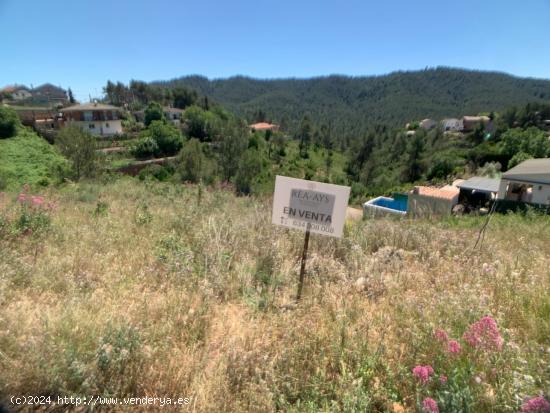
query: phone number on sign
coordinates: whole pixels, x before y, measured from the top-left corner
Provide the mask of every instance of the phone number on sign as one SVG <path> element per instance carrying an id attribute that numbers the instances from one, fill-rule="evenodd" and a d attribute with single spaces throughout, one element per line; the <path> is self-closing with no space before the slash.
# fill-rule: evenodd
<path id="1" fill-rule="evenodd" d="M 310 223 L 303 221 L 293 220 L 291 224 L 295 227 L 302 227 L 307 229 L 308 225 L 311 230 L 320 231 L 330 233 L 334 233 L 334 229 L 333 227 L 329 225 L 325 225 L 314 223 Z"/>

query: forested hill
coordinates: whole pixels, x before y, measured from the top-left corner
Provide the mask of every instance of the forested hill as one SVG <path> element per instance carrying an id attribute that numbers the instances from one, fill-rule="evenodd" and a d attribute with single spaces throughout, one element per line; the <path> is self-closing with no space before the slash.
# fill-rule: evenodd
<path id="1" fill-rule="evenodd" d="M 550 80 L 520 78 L 498 72 L 485 72 L 446 68 L 438 68 L 419 71 L 397 72 L 382 76 L 359 77 L 333 76 L 304 79 L 286 79 L 260 80 L 239 76 L 226 79 L 210 80 L 200 76 L 188 76 L 166 82 L 155 82 L 167 86 L 188 86 L 251 121 L 256 120 L 258 111 L 263 111 L 268 119 L 279 123 L 288 130 L 293 130 L 303 116 L 308 115 L 315 124 L 330 124 L 335 135 L 355 135 L 375 123 L 399 126 L 413 119 L 453 117 L 481 112 L 499 111 L 512 106 L 525 104 L 529 102 L 550 102 Z"/>

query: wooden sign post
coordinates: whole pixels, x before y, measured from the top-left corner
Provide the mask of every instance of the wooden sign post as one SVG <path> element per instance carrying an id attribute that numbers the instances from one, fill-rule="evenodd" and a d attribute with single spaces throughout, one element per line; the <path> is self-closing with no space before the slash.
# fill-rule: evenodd
<path id="1" fill-rule="evenodd" d="M 311 232 L 334 237 L 342 237 L 343 229 L 350 191 L 349 187 L 304 180 L 280 176 L 276 177 L 272 217 L 272 224 L 298 229 L 306 232 L 305 236 L 296 298 L 300 301 L 304 281 L 309 239 Z"/>

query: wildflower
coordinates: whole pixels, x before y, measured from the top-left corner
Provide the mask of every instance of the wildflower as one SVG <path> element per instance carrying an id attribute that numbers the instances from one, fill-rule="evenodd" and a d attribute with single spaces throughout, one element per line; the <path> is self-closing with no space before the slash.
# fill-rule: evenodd
<path id="1" fill-rule="evenodd" d="M 539 396 L 530 399 L 523 403 L 521 407 L 520 413 L 550 413 L 550 404 L 543 396 Z"/>
<path id="2" fill-rule="evenodd" d="M 438 340 L 445 342 L 448 341 L 448 335 L 445 331 L 441 329 L 437 329 L 434 333 L 434 337 Z"/>
<path id="3" fill-rule="evenodd" d="M 448 352 L 449 352 L 453 354 L 457 354 L 460 352 L 461 348 L 460 344 L 455 340 L 450 340 L 448 343 Z"/>
<path id="4" fill-rule="evenodd" d="M 480 348 L 486 350 L 492 350 L 499 351 L 502 349 L 503 341 L 499 331 L 495 320 L 490 316 L 485 316 L 475 323 L 471 324 L 466 332 L 464 333 L 463 338 L 469 345 L 475 348 Z"/>
<path id="5" fill-rule="evenodd" d="M 443 375 L 440 375 L 439 380 L 441 384 L 445 384 L 448 380 L 447 376 Z"/>
<path id="6" fill-rule="evenodd" d="M 482 268 L 483 272 L 488 273 L 494 272 L 492 271 L 494 270 L 492 266 L 492 265 L 487 263 L 483 263 Z"/>
<path id="7" fill-rule="evenodd" d="M 26 194 L 22 192 L 22 193 L 19 194 L 17 198 L 17 201 L 21 203 L 25 203 L 27 200 Z"/>
<path id="8" fill-rule="evenodd" d="M 433 368 L 429 365 L 424 366 L 420 365 L 414 367 L 412 371 L 414 376 L 423 384 L 427 383 L 430 377 L 430 376 L 434 374 L 434 372 Z"/>
<path id="9" fill-rule="evenodd" d="M 32 206 L 39 208 L 40 207 L 44 204 L 44 197 L 36 195 L 37 196 L 31 196 L 31 202 Z"/>
<path id="10" fill-rule="evenodd" d="M 475 384 L 480 384 L 482 383 L 482 379 L 478 376 L 475 376 L 474 381 L 477 383 Z"/>
<path id="11" fill-rule="evenodd" d="M 437 403 L 434 399 L 428 397 L 423 400 L 423 411 L 426 413 L 439 413 L 439 411 Z"/>

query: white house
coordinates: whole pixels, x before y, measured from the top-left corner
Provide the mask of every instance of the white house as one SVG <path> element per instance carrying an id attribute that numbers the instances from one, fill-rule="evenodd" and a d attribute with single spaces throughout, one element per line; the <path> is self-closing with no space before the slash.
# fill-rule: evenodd
<path id="1" fill-rule="evenodd" d="M 458 132 L 462 130 L 463 129 L 463 125 L 462 120 L 454 118 L 446 118 L 448 119 L 444 119 L 440 122 L 442 130 L 445 131 L 454 132 Z"/>
<path id="2" fill-rule="evenodd" d="M 550 205 L 550 158 L 541 158 L 539 159 L 530 159 L 523 162 L 503 174 L 501 179 L 497 199 L 527 202 L 537 204 Z"/>
<path id="3" fill-rule="evenodd" d="M 431 119 L 424 119 L 419 123 L 419 127 L 423 129 L 428 130 L 435 128 L 437 126 L 437 122 L 435 120 Z"/>
<path id="4" fill-rule="evenodd" d="M 60 110 L 64 125 L 69 124 L 74 124 L 96 136 L 110 136 L 123 133 L 122 126 L 119 114 L 120 109 L 114 106 L 96 103 L 89 103 L 76 105 L 64 108 Z"/>

